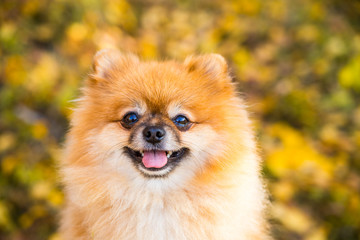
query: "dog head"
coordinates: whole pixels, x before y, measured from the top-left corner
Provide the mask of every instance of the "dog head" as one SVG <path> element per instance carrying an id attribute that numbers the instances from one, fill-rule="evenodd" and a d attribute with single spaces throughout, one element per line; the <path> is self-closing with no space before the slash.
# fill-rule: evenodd
<path id="1" fill-rule="evenodd" d="M 240 126 L 246 122 L 246 116 L 238 109 L 241 104 L 235 93 L 225 60 L 220 55 L 214 54 L 188 57 L 183 63 L 171 62 L 141 62 L 135 55 L 125 55 L 113 50 L 102 50 L 95 55 L 94 62 L 94 70 L 87 82 L 72 121 L 74 139 L 82 139 L 80 152 L 85 150 L 88 158 L 80 157 L 90 164 L 101 166 L 130 180 L 152 181 L 156 179 L 169 179 L 174 182 L 186 181 L 210 167 L 229 164 L 222 159 L 229 159 L 231 151 L 236 152 L 234 144 L 241 136 L 237 130 L 245 128 Z"/>

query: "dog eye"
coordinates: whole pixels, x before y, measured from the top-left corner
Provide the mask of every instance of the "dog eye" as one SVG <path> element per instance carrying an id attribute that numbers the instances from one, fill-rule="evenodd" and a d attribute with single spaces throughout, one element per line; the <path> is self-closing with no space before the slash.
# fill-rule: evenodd
<path id="1" fill-rule="evenodd" d="M 122 126 L 129 129 L 130 128 L 139 120 L 139 118 L 137 114 L 133 112 L 130 112 L 125 115 L 121 121 Z"/>
<path id="2" fill-rule="evenodd" d="M 180 115 L 176 116 L 173 120 L 173 121 L 178 128 L 180 130 L 184 131 L 188 130 L 189 126 L 190 128 L 190 123 L 191 123 L 188 119 L 188 118 L 182 115 Z"/>

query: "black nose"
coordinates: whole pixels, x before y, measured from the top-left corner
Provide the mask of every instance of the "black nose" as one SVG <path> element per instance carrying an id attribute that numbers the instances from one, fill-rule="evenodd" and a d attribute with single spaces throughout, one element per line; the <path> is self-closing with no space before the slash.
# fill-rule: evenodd
<path id="1" fill-rule="evenodd" d="M 143 131 L 143 135 L 146 141 L 153 144 L 158 143 L 163 139 L 165 135 L 165 131 L 162 127 L 156 126 L 147 126 Z"/>

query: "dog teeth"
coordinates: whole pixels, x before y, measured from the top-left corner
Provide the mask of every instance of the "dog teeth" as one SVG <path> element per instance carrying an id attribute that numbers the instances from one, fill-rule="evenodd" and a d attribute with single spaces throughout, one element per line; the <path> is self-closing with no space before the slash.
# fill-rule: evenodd
<path id="1" fill-rule="evenodd" d="M 141 156 L 144 157 L 144 152 L 142 151 L 140 151 Z"/>
<path id="2" fill-rule="evenodd" d="M 172 151 L 168 151 L 167 155 L 167 159 L 168 157 L 169 159 L 172 154 Z"/>

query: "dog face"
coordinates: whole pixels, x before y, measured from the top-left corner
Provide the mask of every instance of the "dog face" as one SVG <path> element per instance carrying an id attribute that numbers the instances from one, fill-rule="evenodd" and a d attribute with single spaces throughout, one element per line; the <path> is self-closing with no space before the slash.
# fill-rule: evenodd
<path id="1" fill-rule="evenodd" d="M 119 122 L 121 126 L 129 131 L 128 134 L 128 145 L 124 147 L 124 150 L 131 160 L 136 168 L 146 177 L 153 177 L 164 176 L 170 173 L 186 156 L 189 152 L 189 148 L 184 146 L 182 138 L 181 131 L 188 131 L 194 123 L 184 113 L 180 112 L 174 116 L 167 114 L 165 115 L 159 112 L 151 111 L 144 111 L 137 109 L 126 113 L 123 118 Z M 142 115 L 138 114 L 143 111 Z"/>
<path id="2" fill-rule="evenodd" d="M 180 182 L 193 177 L 209 166 L 219 164 L 227 164 L 215 161 L 227 151 L 225 146 L 230 144 L 231 135 L 234 128 L 234 120 L 237 116 L 237 102 L 228 72 L 226 63 L 221 56 L 214 54 L 195 57 L 188 57 L 183 64 L 172 62 L 140 62 L 137 57 L 107 50 L 98 52 L 94 60 L 94 72 L 90 76 L 85 87 L 78 107 L 74 114 L 73 121 L 74 135 L 77 131 L 79 136 L 87 136 L 83 140 L 90 150 L 91 164 L 100 165 L 111 171 L 124 177 L 130 181 L 138 179 L 145 181 L 152 181 L 156 179 L 167 179 L 173 182 Z"/>

